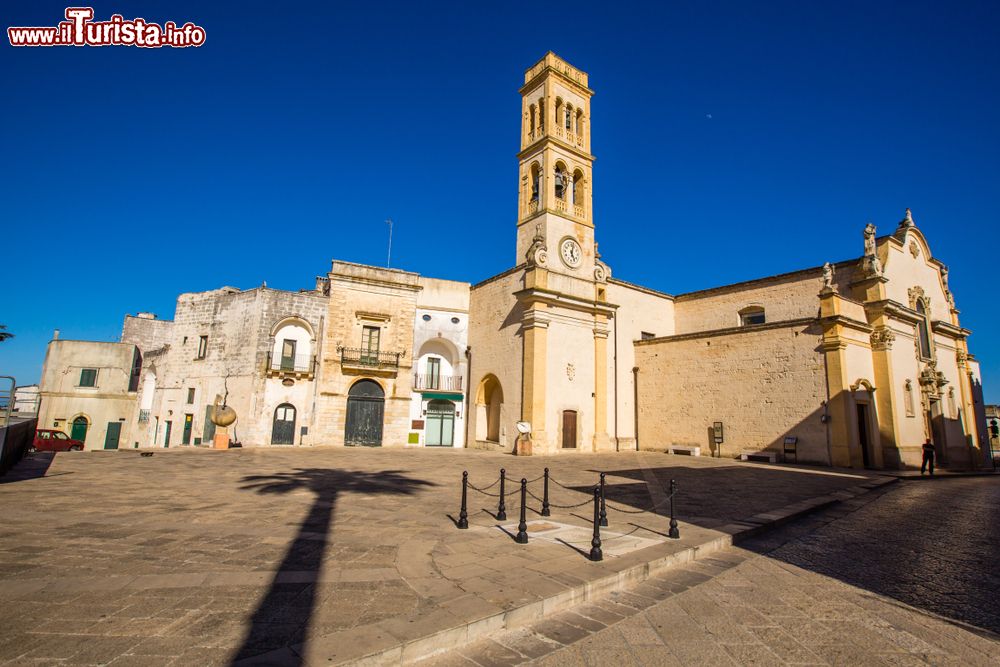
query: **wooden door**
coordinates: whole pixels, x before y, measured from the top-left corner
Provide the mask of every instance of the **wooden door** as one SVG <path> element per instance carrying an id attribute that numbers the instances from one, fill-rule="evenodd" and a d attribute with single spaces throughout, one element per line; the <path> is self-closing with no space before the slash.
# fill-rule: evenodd
<path id="1" fill-rule="evenodd" d="M 88 423 L 85 417 L 77 417 L 73 422 L 70 435 L 71 439 L 78 440 L 85 443 L 88 427 Z"/>
<path id="2" fill-rule="evenodd" d="M 121 429 L 121 422 L 108 422 L 104 449 L 118 449 Z"/>
<path id="3" fill-rule="evenodd" d="M 296 417 L 296 408 L 288 403 L 277 406 L 274 415 L 272 431 L 271 444 L 276 445 L 289 445 L 294 444 L 294 440 Z"/>
<path id="4" fill-rule="evenodd" d="M 372 380 L 361 380 L 351 387 L 347 403 L 347 410 L 345 430 L 345 444 L 350 445 L 373 446 L 381 446 L 382 438 L 384 410 L 384 393 L 378 383 Z"/>
<path id="5" fill-rule="evenodd" d="M 562 424 L 562 448 L 577 448 L 577 412 L 572 410 L 563 411 Z"/>

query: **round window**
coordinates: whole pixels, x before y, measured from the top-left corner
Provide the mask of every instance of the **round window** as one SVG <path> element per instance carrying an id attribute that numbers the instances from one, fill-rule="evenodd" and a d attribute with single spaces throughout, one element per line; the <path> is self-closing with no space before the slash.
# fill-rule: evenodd
<path id="1" fill-rule="evenodd" d="M 458 324 L 460 321 L 458 317 L 453 317 L 452 316 L 451 321 L 453 324 Z"/>
<path id="2" fill-rule="evenodd" d="M 423 321 L 429 321 L 431 320 L 431 316 L 428 314 L 424 314 L 422 317 Z"/>

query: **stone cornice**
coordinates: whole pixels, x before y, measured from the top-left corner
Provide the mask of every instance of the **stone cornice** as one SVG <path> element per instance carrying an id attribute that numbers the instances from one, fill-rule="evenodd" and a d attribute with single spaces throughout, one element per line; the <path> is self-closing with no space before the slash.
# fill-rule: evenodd
<path id="1" fill-rule="evenodd" d="M 584 160 L 590 161 L 592 163 L 597 161 L 595 156 L 555 136 L 547 134 L 543 134 L 537 139 L 529 144 L 516 155 L 519 161 L 539 151 L 538 145 L 547 141 L 567 151 Z"/>
<path id="2" fill-rule="evenodd" d="M 875 329 L 870 324 L 841 315 L 834 315 L 818 319 L 824 325 L 834 324 L 866 333 L 870 334 Z"/>
<path id="3" fill-rule="evenodd" d="M 939 333 L 954 339 L 963 339 L 967 337 L 971 334 L 971 331 L 961 327 L 957 327 L 949 323 L 939 320 L 931 321 L 931 328 L 934 333 Z"/>
<path id="4" fill-rule="evenodd" d="M 609 277 L 607 281 L 608 283 L 634 290 L 647 294 L 675 301 L 675 297 L 669 294 L 639 285 L 614 277 Z"/>
<path id="5" fill-rule="evenodd" d="M 586 299 L 543 288 L 531 288 L 515 291 L 514 295 L 518 300 L 528 304 L 535 303 L 543 303 L 550 306 L 557 306 L 594 314 L 600 313 L 613 318 L 618 305 Z"/>
<path id="6" fill-rule="evenodd" d="M 500 280 L 526 268 L 527 267 L 527 263 L 521 263 L 501 273 L 485 279 L 478 283 L 472 285 L 470 289 L 474 290 L 496 281 Z"/>
<path id="7" fill-rule="evenodd" d="M 650 339 L 633 341 L 633 345 L 640 346 L 660 343 L 675 342 L 730 335 L 746 334 L 777 329 L 789 328 L 819 323 L 818 318 L 799 318 L 797 319 L 754 325 L 735 327 L 659 337 Z"/>

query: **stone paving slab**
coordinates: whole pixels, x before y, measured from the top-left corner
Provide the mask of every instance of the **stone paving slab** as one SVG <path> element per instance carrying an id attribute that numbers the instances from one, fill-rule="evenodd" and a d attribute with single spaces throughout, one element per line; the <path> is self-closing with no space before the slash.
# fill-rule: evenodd
<path id="1" fill-rule="evenodd" d="M 0 645 L 0 663 L 25 664 L 32 660 L 61 660 L 60 664 L 140 664 L 142 656 L 155 655 L 161 664 L 229 664 L 235 661 L 277 664 L 410 661 L 488 634 L 563 613 L 612 591 L 622 591 L 669 567 L 702 558 L 731 544 L 733 538 L 833 500 L 829 495 L 847 490 L 853 495 L 890 480 L 853 472 L 792 470 L 723 461 L 642 453 L 517 458 L 502 454 L 456 450 L 276 449 L 162 451 L 149 458 L 110 452 L 35 455 L 24 462 L 29 472 L 0 483 L 0 504 L 15 508 L 0 527 L 0 599 L 19 613 Z M 476 493 L 469 499 L 470 530 L 456 530 L 461 470 L 468 469 L 473 484 L 485 489 L 505 466 L 511 479 L 537 478 L 546 466 L 552 471 L 552 503 L 581 507 L 553 510 L 552 520 L 589 533 L 592 509 L 587 502 L 600 471 L 607 472 L 610 532 L 636 535 L 642 548 L 608 552 L 604 562 L 591 563 L 574 547 L 538 538 L 516 545 L 492 515 L 496 498 Z M 668 540 L 664 485 L 676 478 L 681 540 Z M 517 517 L 516 488 L 509 485 L 508 517 Z M 657 504 L 657 512 L 625 514 L 613 508 L 633 512 Z M 531 499 L 528 512 L 535 522 L 539 503 Z"/>

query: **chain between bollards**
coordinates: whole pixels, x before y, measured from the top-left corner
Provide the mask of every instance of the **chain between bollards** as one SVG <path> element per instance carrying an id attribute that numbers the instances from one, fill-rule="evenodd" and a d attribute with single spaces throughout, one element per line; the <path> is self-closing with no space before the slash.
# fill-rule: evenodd
<path id="1" fill-rule="evenodd" d="M 605 478 L 606 474 L 602 472 L 600 475 L 600 492 L 601 496 L 600 509 L 600 527 L 608 527 L 608 522 L 607 518 L 605 494 Z"/>
<path id="2" fill-rule="evenodd" d="M 540 511 L 541 516 L 550 516 L 551 514 L 549 502 L 549 469 L 546 467 L 543 474 L 544 484 L 544 491 L 541 512 Z"/>
<path id="3" fill-rule="evenodd" d="M 518 532 L 516 536 L 515 541 L 520 544 L 524 544 L 528 543 L 528 539 L 526 519 L 526 503 L 527 481 L 524 477 L 521 481 L 520 495 L 521 499 L 520 506 L 520 515 L 518 527 Z"/>
<path id="4" fill-rule="evenodd" d="M 675 539 L 679 539 L 680 535 L 679 534 L 678 523 L 675 518 L 674 509 L 674 497 L 676 493 L 676 483 L 674 479 L 670 479 L 670 517 L 668 537 Z"/>
<path id="5" fill-rule="evenodd" d="M 462 480 L 461 506 L 459 515 L 458 528 L 461 529 L 468 529 L 467 495 L 468 479 L 468 471 L 463 471 Z"/>
<path id="6" fill-rule="evenodd" d="M 603 555 L 601 547 L 600 528 L 600 489 L 595 487 L 594 492 L 594 498 L 593 502 L 594 506 L 593 534 L 591 551 L 589 556 L 591 561 L 603 561 Z"/>
<path id="7" fill-rule="evenodd" d="M 499 495 L 500 495 L 496 520 L 506 520 L 505 489 L 505 469 L 501 468 L 500 473 L 500 484 Z"/>

